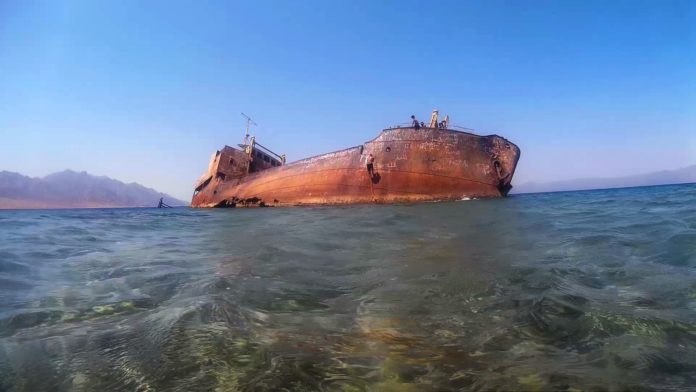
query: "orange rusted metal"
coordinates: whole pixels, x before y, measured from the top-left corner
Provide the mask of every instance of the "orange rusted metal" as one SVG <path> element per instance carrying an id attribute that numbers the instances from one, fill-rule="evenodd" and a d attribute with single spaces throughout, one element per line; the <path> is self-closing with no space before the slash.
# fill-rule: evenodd
<path id="1" fill-rule="evenodd" d="M 227 146 L 213 155 L 208 171 L 197 183 L 191 206 L 199 207 L 277 206 L 373 203 L 389 203 L 503 197 L 509 192 L 520 152 L 516 145 L 497 135 L 483 136 L 448 129 L 430 128 L 390 128 L 384 130 L 373 140 L 352 148 L 308 158 L 285 165 L 271 156 L 259 155 L 257 149 L 242 145 L 245 151 Z M 370 175 L 365 167 L 368 154 L 374 155 L 374 174 Z"/>

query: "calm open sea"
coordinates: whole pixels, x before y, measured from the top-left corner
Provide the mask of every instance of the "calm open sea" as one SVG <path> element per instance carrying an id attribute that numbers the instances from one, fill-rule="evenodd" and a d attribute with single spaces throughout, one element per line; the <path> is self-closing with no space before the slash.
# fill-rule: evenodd
<path id="1" fill-rule="evenodd" d="M 441 391 L 452 390 L 696 390 L 696 184 L 626 189 L 512 196 L 506 199 L 394 206 L 359 206 L 335 208 L 237 209 L 221 210 L 157 209 L 21 211 L 0 211 L 0 391 L 72 391 L 347 390 Z"/>

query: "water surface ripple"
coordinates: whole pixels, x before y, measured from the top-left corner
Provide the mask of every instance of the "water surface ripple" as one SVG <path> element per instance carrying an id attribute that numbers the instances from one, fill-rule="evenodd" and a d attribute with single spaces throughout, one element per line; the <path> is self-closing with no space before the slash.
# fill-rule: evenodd
<path id="1" fill-rule="evenodd" d="M 492 390 L 690 390 L 696 386 L 696 185 L 686 185 L 515 196 L 505 199 L 393 206 L 235 210 L 143 209 L 108 210 L 0 211 L 0 391 L 104 391 L 315 390 L 338 391 L 385 390 L 405 391 Z"/>

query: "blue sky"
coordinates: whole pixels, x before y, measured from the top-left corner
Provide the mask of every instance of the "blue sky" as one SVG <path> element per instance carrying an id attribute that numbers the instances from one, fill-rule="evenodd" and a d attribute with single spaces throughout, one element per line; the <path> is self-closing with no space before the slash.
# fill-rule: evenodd
<path id="1" fill-rule="evenodd" d="M 588 177 L 609 177 L 696 164 L 696 1 L 248 1 L 192 2 L 160 1 L 50 1 L 0 0 L 0 169 L 38 176 L 68 168 L 140 183 L 188 200 L 195 180 L 205 170 L 211 153 L 224 145 L 242 142 L 244 121 L 239 112 L 251 114 L 258 123 L 257 140 L 294 159 L 360 144 L 373 138 L 383 127 L 407 121 L 412 113 L 425 120 L 433 108 L 449 114 L 455 124 L 476 129 L 481 134 L 499 133 L 522 147 L 522 157 L 514 183 Z"/>

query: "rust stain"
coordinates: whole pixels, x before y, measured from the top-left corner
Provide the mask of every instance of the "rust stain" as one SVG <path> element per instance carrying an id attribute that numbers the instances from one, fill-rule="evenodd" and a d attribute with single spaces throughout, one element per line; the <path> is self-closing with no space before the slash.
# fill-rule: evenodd
<path id="1" fill-rule="evenodd" d="M 359 146 L 308 158 L 289 164 L 283 164 L 270 155 L 259 154 L 256 149 L 243 146 L 239 149 L 227 146 L 213 155 L 208 170 L 197 183 L 191 206 L 196 207 L 231 207 L 351 204 L 364 203 L 385 203 L 454 200 L 465 198 L 489 198 L 506 196 L 511 188 L 511 183 L 520 154 L 519 147 L 498 135 L 482 136 L 448 129 L 428 128 L 390 128 L 384 130 L 373 140 Z M 373 176 L 368 175 L 365 158 L 371 153 L 375 159 Z"/>

